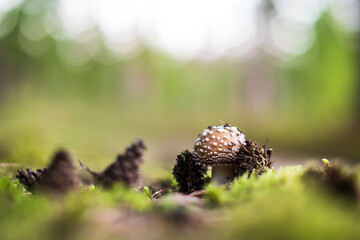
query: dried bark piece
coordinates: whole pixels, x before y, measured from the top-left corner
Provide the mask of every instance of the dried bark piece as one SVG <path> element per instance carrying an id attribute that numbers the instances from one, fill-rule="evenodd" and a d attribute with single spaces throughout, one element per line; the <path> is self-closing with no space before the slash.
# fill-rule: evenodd
<path id="1" fill-rule="evenodd" d="M 26 170 L 20 169 L 18 169 L 18 175 L 16 175 L 16 179 L 17 177 L 19 181 L 28 191 L 33 191 L 38 185 L 39 181 L 47 170 L 47 168 L 42 169 L 38 169 L 34 171 L 30 168 L 26 168 Z"/>
<path id="2" fill-rule="evenodd" d="M 42 191 L 58 194 L 65 193 L 74 189 L 79 185 L 79 178 L 76 167 L 75 167 L 73 158 L 68 152 L 64 150 L 59 150 L 54 156 L 51 163 L 48 168 L 39 181 L 39 189 Z"/>
<path id="3" fill-rule="evenodd" d="M 140 180 L 140 170 L 139 172 L 140 165 L 143 161 L 142 154 L 147 149 L 142 139 L 137 139 L 128 147 L 127 147 L 124 154 L 119 154 L 116 160 L 102 172 L 98 173 L 91 170 L 85 165 L 81 161 L 80 164 L 81 166 L 95 177 L 95 181 L 105 187 L 111 187 L 115 182 L 120 182 L 128 186 L 133 186 L 137 184 Z"/>
<path id="4" fill-rule="evenodd" d="M 173 175 L 175 179 L 178 183 L 179 188 L 179 192 L 188 193 L 203 189 L 206 179 L 206 167 L 200 164 L 193 160 L 193 156 L 191 152 L 186 150 L 177 156 L 176 163 L 173 169 Z"/>

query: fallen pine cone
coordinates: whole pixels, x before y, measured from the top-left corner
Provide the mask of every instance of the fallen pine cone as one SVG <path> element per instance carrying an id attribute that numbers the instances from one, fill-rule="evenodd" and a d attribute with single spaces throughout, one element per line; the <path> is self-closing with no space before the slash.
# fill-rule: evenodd
<path id="1" fill-rule="evenodd" d="M 20 169 L 18 169 L 18 175 L 16 175 L 16 179 L 17 177 L 19 181 L 28 191 L 33 191 L 38 185 L 39 181 L 47 170 L 47 168 L 42 169 L 38 169 L 34 171 L 30 168 L 26 168 L 26 170 Z"/>
<path id="2" fill-rule="evenodd" d="M 47 192 L 58 193 L 64 193 L 74 189 L 79 186 L 79 178 L 76 167 L 75 167 L 73 158 L 68 152 L 64 150 L 59 150 L 55 155 L 52 160 L 52 161 L 47 170 L 43 175 L 39 181 L 39 189 Z"/>
<path id="3" fill-rule="evenodd" d="M 146 148 L 146 147 L 142 139 L 137 139 L 128 147 L 127 147 L 124 154 L 119 154 L 115 162 L 114 162 L 103 171 L 99 173 L 91 170 L 84 164 L 79 160 L 81 166 L 95 177 L 95 182 L 104 186 L 104 187 L 108 187 L 112 186 L 115 182 L 120 182 L 128 186 L 134 186 L 139 183 L 140 178 L 140 174 L 139 169 L 140 165 L 143 161 L 142 155 Z"/>
<path id="4" fill-rule="evenodd" d="M 173 175 L 175 179 L 178 183 L 179 188 L 179 192 L 186 193 L 190 193 L 199 190 L 203 189 L 206 179 L 206 168 L 202 165 L 196 163 L 193 159 L 192 153 L 186 150 L 177 155 L 176 163 L 173 169 Z"/>
<path id="5" fill-rule="evenodd" d="M 78 185 L 79 180 L 74 161 L 70 154 L 66 150 L 61 150 L 56 152 L 48 168 L 40 169 L 33 171 L 29 168 L 25 170 L 21 169 L 18 170 L 18 175 L 16 175 L 20 183 L 24 185 L 27 190 L 32 192 L 39 189 L 42 191 L 53 193 L 64 193 L 76 188 Z"/>

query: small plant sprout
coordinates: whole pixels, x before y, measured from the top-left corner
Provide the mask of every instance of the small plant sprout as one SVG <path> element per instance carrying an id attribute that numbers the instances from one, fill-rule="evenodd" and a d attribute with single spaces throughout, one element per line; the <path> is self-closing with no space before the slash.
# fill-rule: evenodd
<path id="1" fill-rule="evenodd" d="M 143 189 L 144 193 L 147 197 L 151 198 L 152 194 L 152 190 L 150 189 L 146 186 L 144 186 Z"/>
<path id="2" fill-rule="evenodd" d="M 330 161 L 328 159 L 324 158 L 323 157 L 322 161 L 325 165 L 327 167 L 331 166 Z"/>
<path id="3" fill-rule="evenodd" d="M 195 143 L 193 153 L 194 160 L 201 164 L 204 164 L 212 166 L 212 181 L 218 184 L 223 184 L 231 182 L 236 176 L 236 164 L 239 160 L 238 153 L 241 147 L 246 145 L 246 136 L 236 128 L 229 125 L 228 123 L 223 126 L 210 126 L 200 134 Z"/>

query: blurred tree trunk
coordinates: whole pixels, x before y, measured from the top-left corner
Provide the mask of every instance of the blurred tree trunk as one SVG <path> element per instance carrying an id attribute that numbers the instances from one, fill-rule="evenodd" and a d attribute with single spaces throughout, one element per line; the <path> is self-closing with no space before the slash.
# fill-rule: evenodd
<path id="1" fill-rule="evenodd" d="M 356 93 L 357 97 L 355 105 L 356 121 L 356 126 L 357 124 L 359 130 L 360 126 L 360 29 L 358 29 L 357 34 L 357 58 L 355 62 L 356 65 L 355 68 L 357 70 L 356 74 L 356 78 L 357 88 L 356 87 L 357 92 Z M 359 24 L 360 20 L 360 0 L 358 0 L 357 3 L 358 13 L 358 17 L 357 21 Z"/>
<path id="2" fill-rule="evenodd" d="M 273 57 L 268 54 L 267 51 L 271 46 L 270 22 L 275 13 L 272 0 L 262 0 L 257 7 L 256 18 L 256 36 L 254 49 L 251 53 L 249 59 L 245 62 L 244 77 L 244 88 L 243 101 L 245 109 L 248 113 L 252 114 L 257 117 L 262 117 L 262 114 L 266 114 L 264 110 L 265 110 L 273 105 L 275 92 L 274 81 L 271 80 L 274 76 L 272 60 L 273 62 Z"/>
<path id="3" fill-rule="evenodd" d="M 5 57 L 5 59 L 0 59 L 0 105 L 2 104 L 6 97 L 6 96 L 11 88 L 12 83 L 14 80 L 15 76 L 15 72 L 14 65 L 7 62 Z M 0 48 L 0 52 L 1 54 L 1 50 Z"/>

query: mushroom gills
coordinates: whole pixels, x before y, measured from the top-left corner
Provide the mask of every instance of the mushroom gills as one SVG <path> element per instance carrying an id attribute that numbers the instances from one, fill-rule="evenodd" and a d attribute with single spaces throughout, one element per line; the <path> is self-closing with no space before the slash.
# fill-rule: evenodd
<path id="1" fill-rule="evenodd" d="M 231 165 L 216 165 L 212 166 L 212 181 L 220 185 L 232 182 L 234 179 L 236 175 L 235 172 L 235 167 Z"/>

